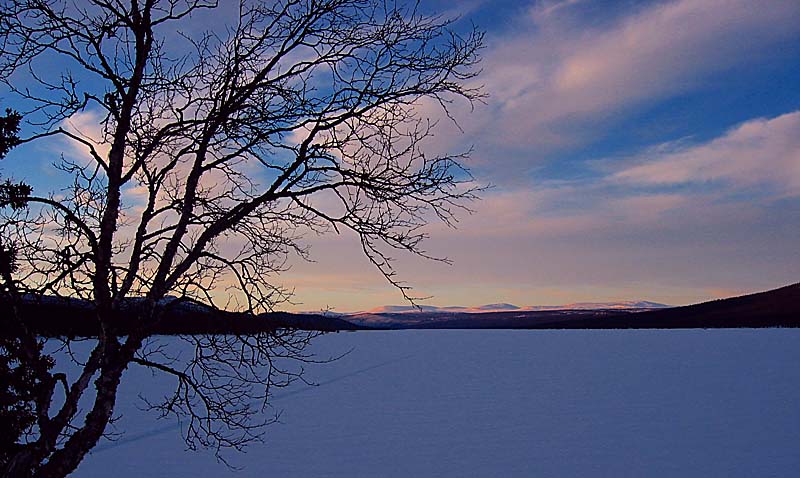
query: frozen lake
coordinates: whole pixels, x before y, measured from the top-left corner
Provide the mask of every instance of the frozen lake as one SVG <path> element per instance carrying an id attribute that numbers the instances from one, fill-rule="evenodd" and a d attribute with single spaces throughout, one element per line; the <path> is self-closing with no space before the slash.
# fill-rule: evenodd
<path id="1" fill-rule="evenodd" d="M 320 386 L 299 385 L 277 392 L 274 404 L 281 411 L 281 422 L 268 428 L 267 444 L 251 446 L 245 454 L 230 454 L 232 464 L 243 468 L 235 472 L 216 462 L 211 452 L 188 452 L 172 422 L 156 421 L 137 410 L 136 391 L 149 388 L 150 374 L 134 370 L 128 375 L 118 410 L 124 415 L 118 426 L 127 433 L 120 441 L 99 447 L 81 466 L 74 476 L 163 477 L 370 477 L 449 476 L 453 477 L 526 476 L 549 477 L 623 476 L 704 477 L 791 477 L 800 475 L 800 329 L 769 329 L 761 330 L 458 331 L 452 330 L 365 332 L 331 334 L 317 339 L 313 348 L 323 355 L 354 351 L 337 362 L 310 367 L 308 376 Z"/>

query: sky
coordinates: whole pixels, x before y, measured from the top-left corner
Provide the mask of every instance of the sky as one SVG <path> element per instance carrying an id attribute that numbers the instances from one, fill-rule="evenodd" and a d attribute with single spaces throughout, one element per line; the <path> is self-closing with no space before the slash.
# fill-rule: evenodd
<path id="1" fill-rule="evenodd" d="M 452 265 L 400 254 L 395 256 L 398 274 L 426 304 L 475 306 L 506 301 L 520 306 L 561 304 L 579 301 L 647 300 L 677 305 L 773 288 L 800 280 L 800 137 L 800 3 L 795 0 L 658 0 L 468 1 L 456 2 L 421 0 L 424 11 L 457 17 L 456 30 L 476 25 L 487 33 L 481 73 L 475 81 L 488 95 L 483 105 L 454 105 L 458 126 L 443 120 L 430 147 L 435 151 L 474 151 L 467 163 L 479 185 L 492 185 L 472 207 L 474 214 L 460 216 L 456 229 L 435 222 L 428 227 L 427 253 L 452 260 Z M 296 260 L 279 281 L 295 290 L 294 302 L 286 309 L 354 311 L 403 302 L 402 297 L 363 256 L 357 238 L 346 233 L 309 238 L 313 263 Z M 14 163 L 11 157 L 1 166 L 31 181 L 46 166 Z"/>
<path id="2" fill-rule="evenodd" d="M 437 148 L 475 147 L 468 164 L 479 183 L 493 185 L 454 230 L 434 223 L 426 251 L 453 260 L 451 265 L 396 255 L 399 274 L 427 304 L 472 306 L 504 301 L 522 306 L 592 300 L 649 300 L 678 305 L 773 288 L 800 280 L 800 40 L 800 3 L 793 0 L 677 0 L 648 2 L 575 0 L 520 2 L 474 1 L 468 2 L 422 2 L 426 9 L 460 17 L 460 25 L 476 24 L 487 33 L 481 74 L 478 79 L 489 95 L 484 105 L 458 111 L 459 129 L 445 123 L 436 136 Z M 312 240 L 314 263 L 298 263 L 285 277 L 296 289 L 297 310 L 362 310 L 403 300 L 360 255 L 358 244 L 345 234 Z"/>

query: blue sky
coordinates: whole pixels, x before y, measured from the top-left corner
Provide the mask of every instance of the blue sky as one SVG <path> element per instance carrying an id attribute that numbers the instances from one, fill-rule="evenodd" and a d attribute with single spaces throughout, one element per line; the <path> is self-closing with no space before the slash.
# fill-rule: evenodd
<path id="1" fill-rule="evenodd" d="M 641 299 L 680 304 L 770 288 L 799 280 L 800 202 L 800 3 L 795 0 L 669 0 L 642 2 L 574 0 L 517 2 L 476 0 L 458 3 L 422 0 L 421 9 L 459 17 L 456 30 L 475 24 L 487 32 L 482 74 L 475 80 L 490 95 L 482 106 L 454 105 L 459 127 L 443 120 L 430 150 L 475 150 L 468 163 L 478 183 L 494 185 L 454 229 L 432 223 L 427 251 L 454 260 L 454 266 L 398 255 L 398 273 L 432 304 L 469 306 L 502 301 L 520 305 L 553 304 L 584 300 Z M 282 282 L 295 288 L 296 310 L 360 310 L 401 301 L 401 297 L 362 256 L 357 241 L 345 234 L 311 238 L 313 263 L 297 260 Z M 3 162 L 3 174 L 27 179 L 41 190 L 53 188 L 51 146 L 32 146 Z M 441 113 L 421 103 L 421 110 L 436 119 Z M 73 119 L 84 125 L 91 115 Z"/>

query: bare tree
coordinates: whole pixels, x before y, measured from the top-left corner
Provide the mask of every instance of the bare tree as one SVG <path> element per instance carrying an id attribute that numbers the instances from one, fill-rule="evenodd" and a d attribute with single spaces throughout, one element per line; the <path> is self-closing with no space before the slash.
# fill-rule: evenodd
<path id="1" fill-rule="evenodd" d="M 265 422 L 252 400 L 267 401 L 272 386 L 285 385 L 298 377 L 301 369 L 286 366 L 286 359 L 307 360 L 304 348 L 312 334 L 291 330 L 249 335 L 187 337 L 197 351 L 190 361 L 178 362 L 166 346 L 150 340 L 172 297 L 252 314 L 270 310 L 290 299 L 291 292 L 273 282 L 291 254 L 307 257 L 302 235 L 349 229 L 357 234 L 366 257 L 410 300 L 407 286 L 396 279 L 389 253 L 395 249 L 423 255 L 424 224 L 437 218 L 449 224 L 475 193 L 469 174 L 459 163 L 464 154 L 434 156 L 424 150 L 435 123 L 419 112 L 421 103 L 437 105 L 448 116 L 451 101 L 480 99 L 480 90 L 471 86 L 482 42 L 481 32 L 454 33 L 449 20 L 421 13 L 415 5 L 405 6 L 379 0 L 244 0 L 219 6 L 215 0 L 4 0 L 0 17 L 0 74 L 8 93 L 16 96 L 30 132 L 12 145 L 56 139 L 81 155 L 66 155 L 56 163 L 65 187 L 42 196 L 9 182 L 4 188 L 1 240 L 13 246 L 15 269 L 3 277 L 4 289 L 18 297 L 60 296 L 86 300 L 100 331 L 76 375 L 52 374 L 47 365 L 36 368 L 34 417 L 22 444 L 6 462 L 6 474 L 27 472 L 38 477 L 62 477 L 73 471 L 108 429 L 123 373 L 131 363 L 168 374 L 176 380 L 175 393 L 151 405 L 163 413 L 187 417 L 186 443 L 215 448 L 238 448 L 259 437 Z M 41 339 L 25 329 L 25 317 L 15 317 L 21 335 L 20 364 L 46 359 Z M 122 336 L 118 316 L 135 299 L 138 325 Z M 93 398 L 91 408 L 81 413 L 77 403 L 86 393 Z M 217 18 L 215 30 L 198 21 Z M 64 351 L 73 352 L 71 341 L 64 340 Z"/>

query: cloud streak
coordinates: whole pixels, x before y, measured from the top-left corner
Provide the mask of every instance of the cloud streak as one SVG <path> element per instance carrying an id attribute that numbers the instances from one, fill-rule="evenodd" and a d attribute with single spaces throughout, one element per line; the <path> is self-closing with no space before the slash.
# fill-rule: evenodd
<path id="1" fill-rule="evenodd" d="M 634 185 L 657 186 L 661 185 L 704 184 L 732 188 L 758 186 L 761 192 L 769 191 L 778 196 L 800 196 L 800 110 L 769 119 L 765 118 L 751 120 L 735 127 L 722 136 L 707 143 L 693 146 L 681 146 L 661 145 L 642 155 L 639 159 L 640 164 L 623 169 L 612 176 L 613 180 Z"/>

